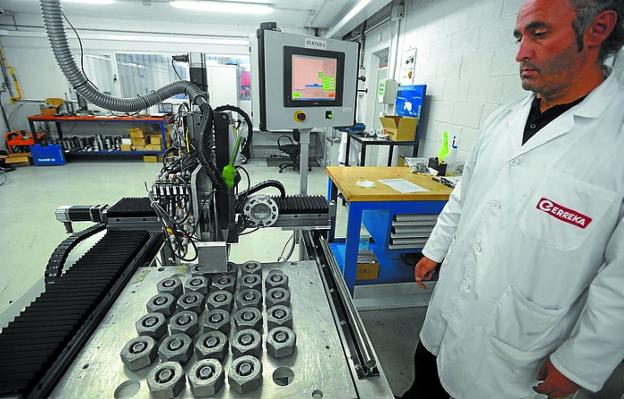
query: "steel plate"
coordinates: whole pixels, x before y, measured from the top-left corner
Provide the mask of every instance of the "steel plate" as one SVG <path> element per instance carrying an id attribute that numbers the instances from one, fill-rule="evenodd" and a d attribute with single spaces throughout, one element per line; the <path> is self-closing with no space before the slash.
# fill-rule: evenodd
<path id="1" fill-rule="evenodd" d="M 228 382 L 214 398 L 341 398 L 350 399 L 359 397 L 354 382 L 340 339 L 316 264 L 312 261 L 263 264 L 263 277 L 272 269 L 279 268 L 289 276 L 294 331 L 297 335 L 297 348 L 294 355 L 285 359 L 273 359 L 267 354 L 264 342 L 267 330 L 266 311 L 263 304 L 264 329 L 263 340 L 263 382 L 261 388 L 249 394 L 240 395 L 229 388 Z M 146 313 L 145 305 L 149 298 L 156 294 L 156 282 L 167 276 L 184 273 L 183 279 L 189 275 L 185 267 L 140 268 L 49 397 L 56 398 L 118 398 L 123 397 L 150 398 L 145 376 L 161 361 L 134 373 L 123 366 L 119 354 L 126 342 L 137 335 L 133 324 Z M 288 367 L 295 373 L 290 385 L 280 386 L 273 381 L 273 372 L 280 367 Z M 188 381 L 187 385 L 179 398 L 193 398 Z M 222 364 L 227 372 L 231 361 L 230 353 Z M 184 367 L 187 372 L 196 361 L 194 356 Z"/>

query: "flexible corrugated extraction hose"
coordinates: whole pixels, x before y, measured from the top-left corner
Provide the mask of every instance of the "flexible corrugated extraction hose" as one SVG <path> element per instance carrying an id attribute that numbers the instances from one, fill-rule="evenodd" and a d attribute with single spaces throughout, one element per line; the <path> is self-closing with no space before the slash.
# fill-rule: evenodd
<path id="1" fill-rule="evenodd" d="M 39 0 L 44 24 L 51 47 L 56 60 L 63 73 L 74 89 L 90 102 L 104 109 L 121 112 L 136 112 L 150 107 L 178 94 L 187 94 L 192 103 L 199 105 L 202 112 L 202 118 L 198 149 L 198 158 L 216 189 L 220 189 L 225 185 L 217 170 L 213 148 L 214 144 L 212 125 L 212 110 L 208 103 L 207 95 L 196 85 L 188 81 L 178 80 L 144 95 L 130 98 L 115 97 L 101 92 L 89 82 L 87 78 L 78 67 L 71 52 L 63 21 L 60 0 Z"/>
<path id="2" fill-rule="evenodd" d="M 90 83 L 76 64 L 70 49 L 64 26 L 60 0 L 40 0 L 40 4 L 45 28 L 57 63 L 73 88 L 90 102 L 98 106 L 108 110 L 122 112 L 135 112 L 147 108 L 178 94 L 187 94 L 193 103 L 200 105 L 207 102 L 206 95 L 199 87 L 188 81 L 177 81 L 144 95 L 131 98 L 116 97 L 101 92 Z"/>

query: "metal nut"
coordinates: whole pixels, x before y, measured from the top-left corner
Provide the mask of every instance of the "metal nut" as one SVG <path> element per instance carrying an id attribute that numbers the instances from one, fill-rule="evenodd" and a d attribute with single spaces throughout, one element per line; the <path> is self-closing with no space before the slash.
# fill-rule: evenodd
<path id="1" fill-rule="evenodd" d="M 206 301 L 206 305 L 208 310 L 221 309 L 225 310 L 229 312 L 231 310 L 233 301 L 233 295 L 230 291 L 222 290 L 218 290 L 220 291 L 215 291 L 210 294 L 209 295 Z"/>
<path id="2" fill-rule="evenodd" d="M 230 274 L 223 274 L 215 276 L 212 280 L 211 285 L 211 291 L 226 290 L 230 292 L 234 293 L 236 286 L 236 279 L 234 275 Z"/>
<path id="3" fill-rule="evenodd" d="M 166 317 L 161 313 L 156 312 L 152 312 L 147 314 L 139 319 L 135 324 L 136 329 L 139 336 L 148 336 L 153 338 L 157 340 L 167 333 L 167 328 Z"/>
<path id="4" fill-rule="evenodd" d="M 260 332 L 262 331 L 262 313 L 257 308 L 251 307 L 246 307 L 238 309 L 234 316 L 234 321 L 235 325 L 238 330 L 249 329 L 253 329 Z"/>
<path id="5" fill-rule="evenodd" d="M 187 280 L 184 284 L 184 290 L 186 293 L 193 292 L 198 292 L 206 296 L 208 292 L 209 281 L 207 277 L 201 276 L 193 276 Z"/>
<path id="6" fill-rule="evenodd" d="M 236 304 L 238 308 L 250 307 L 254 307 L 260 309 L 262 305 L 262 295 L 261 291 L 250 289 L 246 289 L 240 291 L 236 297 Z"/>
<path id="7" fill-rule="evenodd" d="M 191 358 L 193 350 L 192 344 L 192 340 L 187 334 L 177 333 L 179 334 L 174 334 L 167 337 L 163 340 L 159 348 L 159 356 L 164 361 L 174 361 L 182 363 L 186 362 Z"/>
<path id="8" fill-rule="evenodd" d="M 259 388 L 262 382 L 262 363 L 256 358 L 252 356 L 242 356 L 233 361 L 228 372 L 228 380 L 230 387 L 240 394 L 251 392 Z"/>
<path id="9" fill-rule="evenodd" d="M 157 283 L 157 291 L 160 293 L 167 293 L 177 297 L 183 293 L 183 287 L 180 278 L 173 276 L 164 278 Z"/>
<path id="10" fill-rule="evenodd" d="M 229 345 L 226 335 L 219 331 L 210 331 L 201 335 L 197 340 L 195 345 L 195 349 L 198 359 L 202 359 L 211 358 L 220 360 L 224 359 L 228 351 Z"/>
<path id="11" fill-rule="evenodd" d="M 176 304 L 176 300 L 174 296 L 170 294 L 166 293 L 162 293 L 154 296 L 147 302 L 146 307 L 147 311 L 151 313 L 154 312 L 162 313 L 164 316 L 168 317 L 174 312 Z"/>
<path id="12" fill-rule="evenodd" d="M 270 308 L 276 305 L 281 305 L 288 306 L 290 303 L 290 294 L 288 290 L 284 288 L 278 287 L 280 288 L 275 288 L 267 291 L 266 298 L 266 308 Z"/>
<path id="13" fill-rule="evenodd" d="M 262 341 L 260 333 L 258 331 L 251 329 L 244 329 L 237 332 L 232 339 L 230 345 L 232 350 L 232 354 L 235 359 L 241 356 L 248 355 L 254 356 L 260 359 L 262 352 Z"/>
<path id="14" fill-rule="evenodd" d="M 290 308 L 286 306 L 282 305 L 277 305 L 268 309 L 267 314 L 267 325 L 269 330 L 270 330 L 276 327 L 285 327 L 292 328 L 292 314 Z"/>
<path id="15" fill-rule="evenodd" d="M 268 332 L 266 342 L 267 353 L 274 358 L 282 358 L 290 356 L 294 353 L 296 342 L 296 335 L 292 329 L 285 327 L 276 327 Z"/>
<path id="16" fill-rule="evenodd" d="M 260 276 L 262 275 L 262 268 L 261 263 L 260 263 L 256 261 L 249 261 L 240 266 L 241 273 L 241 277 L 242 276 L 246 274 L 256 274 Z"/>
<path id="17" fill-rule="evenodd" d="M 193 292 L 191 291 L 181 295 L 176 302 L 177 308 L 180 311 L 192 311 L 199 314 L 203 311 L 203 307 L 205 296 L 199 292 Z"/>
<path id="18" fill-rule="evenodd" d="M 254 290 L 261 291 L 262 287 L 262 280 L 260 275 L 254 274 L 245 274 L 240 278 L 239 283 L 240 290 L 252 289 Z"/>
<path id="19" fill-rule="evenodd" d="M 223 309 L 215 309 L 210 311 L 204 316 L 202 324 L 204 332 L 211 331 L 219 331 L 225 334 L 229 333 L 231 324 L 230 321 L 230 316 L 229 312 Z"/>
<path id="20" fill-rule="evenodd" d="M 186 385 L 186 379 L 183 368 L 179 363 L 172 361 L 168 361 L 162 363 L 157 366 L 148 374 L 147 383 L 152 396 L 157 399 L 170 399 L 174 398 L 180 394 Z"/>
<path id="21" fill-rule="evenodd" d="M 188 380 L 190 384 L 192 393 L 196 397 L 206 397 L 213 396 L 224 386 L 225 375 L 221 363 L 214 359 L 205 359 L 199 361 L 192 366 L 188 374 Z"/>
<path id="22" fill-rule="evenodd" d="M 140 336 L 129 341 L 124 347 L 120 353 L 121 360 L 128 369 L 134 371 L 150 365 L 155 360 L 157 355 L 156 342 L 151 336 Z"/>
<path id="23" fill-rule="evenodd" d="M 279 270 L 273 270 L 269 272 L 265 279 L 265 284 L 267 291 L 279 287 L 288 289 L 288 276 Z"/>
<path id="24" fill-rule="evenodd" d="M 171 334 L 175 334 L 180 333 L 185 334 L 191 336 L 195 335 L 199 330 L 199 318 L 196 312 L 189 311 L 183 311 L 177 313 L 171 317 L 169 321 L 169 325 Z"/>

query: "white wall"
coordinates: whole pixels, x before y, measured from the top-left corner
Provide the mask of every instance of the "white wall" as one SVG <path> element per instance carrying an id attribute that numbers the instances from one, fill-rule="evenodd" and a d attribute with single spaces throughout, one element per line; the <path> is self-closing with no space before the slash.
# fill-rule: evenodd
<path id="1" fill-rule="evenodd" d="M 442 133 L 447 130 L 451 136 L 457 136 L 459 141 L 459 158 L 464 159 L 472 147 L 479 130 L 488 116 L 499 106 L 527 94 L 521 87 L 515 55 L 518 47 L 512 34 L 522 0 L 407 0 L 406 10 L 399 35 L 398 62 L 405 49 L 416 48 L 417 53 L 414 84 L 427 84 L 427 95 L 422 117 L 420 155 L 430 157 L 436 155 L 442 140 Z M 385 47 L 390 47 L 392 27 L 389 23 L 366 36 L 365 66 L 373 52 Z M 624 78 L 624 51 L 616 60 L 615 73 Z M 368 106 L 364 120 L 369 127 L 373 116 Z M 399 80 L 400 65 L 397 65 L 394 77 Z M 368 85 L 369 91 L 375 91 L 374 87 Z M 366 101 L 360 101 L 360 105 L 366 106 Z"/>

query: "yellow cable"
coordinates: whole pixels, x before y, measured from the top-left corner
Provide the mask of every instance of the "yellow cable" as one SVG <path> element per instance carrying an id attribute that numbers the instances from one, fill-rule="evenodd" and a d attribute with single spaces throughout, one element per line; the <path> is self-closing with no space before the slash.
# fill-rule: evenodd
<path id="1" fill-rule="evenodd" d="M 8 69 L 11 76 L 13 80 L 14 84 L 17 94 L 16 96 L 12 96 L 10 99 L 11 102 L 15 102 L 22 99 L 22 90 L 18 80 L 17 79 L 14 68 L 11 66 L 9 66 Z"/>
<path id="2" fill-rule="evenodd" d="M 190 152 L 189 136 L 189 132 L 187 127 L 185 131 L 186 147 L 187 153 Z"/>
<path id="3" fill-rule="evenodd" d="M 12 66 L 9 66 L 5 56 L 3 48 L 0 45 L 0 56 L 2 63 L 7 69 L 12 78 L 15 90 L 17 95 L 10 97 L 10 102 L 13 103 L 22 99 L 22 94 L 21 85 L 20 85 L 16 75 L 15 70 Z"/>

